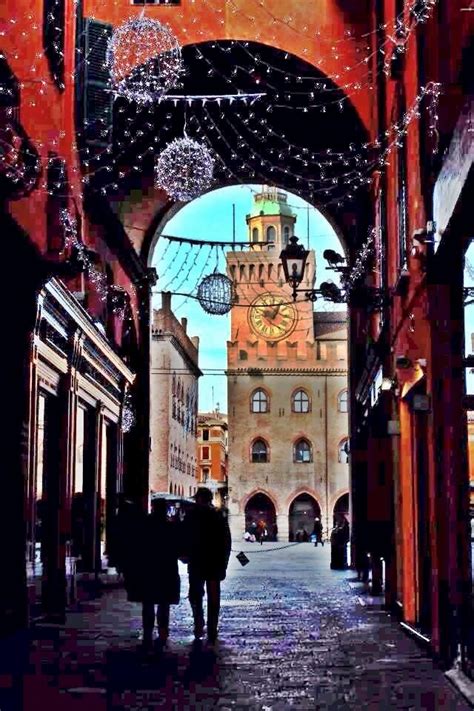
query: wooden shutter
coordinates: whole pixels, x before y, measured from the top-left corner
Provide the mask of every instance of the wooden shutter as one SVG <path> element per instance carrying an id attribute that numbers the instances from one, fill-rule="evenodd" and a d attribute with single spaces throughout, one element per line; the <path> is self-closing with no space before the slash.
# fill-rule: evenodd
<path id="1" fill-rule="evenodd" d="M 83 45 L 83 54 L 81 60 L 82 77 L 81 126 L 85 139 L 86 144 L 90 147 L 99 149 L 108 146 L 111 142 L 113 115 L 113 98 L 109 78 L 109 71 L 106 65 L 106 58 L 107 44 L 112 32 L 112 25 L 88 18 L 84 22 Z"/>

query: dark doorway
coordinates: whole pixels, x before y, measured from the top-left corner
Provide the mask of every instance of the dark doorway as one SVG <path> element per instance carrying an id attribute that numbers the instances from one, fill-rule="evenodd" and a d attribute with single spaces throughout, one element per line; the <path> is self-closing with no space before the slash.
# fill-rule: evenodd
<path id="1" fill-rule="evenodd" d="M 318 503 L 310 494 L 301 494 L 294 499 L 290 506 L 289 513 L 289 541 L 308 541 L 313 531 L 315 518 L 321 518 L 321 511 Z"/>
<path id="2" fill-rule="evenodd" d="M 246 531 L 252 531 L 252 525 L 258 523 L 258 521 L 263 520 L 266 526 L 268 533 L 266 540 L 271 541 L 277 541 L 277 535 L 276 512 L 272 502 L 269 497 L 262 493 L 257 493 L 249 499 L 245 508 L 245 521 Z"/>
<path id="3" fill-rule="evenodd" d="M 342 515 L 347 517 L 349 513 L 349 494 L 347 493 L 338 498 L 334 506 L 333 513 L 333 526 L 335 526 L 338 518 Z"/>

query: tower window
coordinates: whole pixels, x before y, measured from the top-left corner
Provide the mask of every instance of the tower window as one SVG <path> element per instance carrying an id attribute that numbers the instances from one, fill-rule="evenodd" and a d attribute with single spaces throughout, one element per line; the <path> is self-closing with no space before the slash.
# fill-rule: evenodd
<path id="1" fill-rule="evenodd" d="M 274 226 L 268 226 L 266 232 L 266 236 L 267 242 L 272 243 L 274 243 L 276 239 L 276 230 Z"/>
<path id="2" fill-rule="evenodd" d="M 258 228 L 254 227 L 252 230 L 252 242 L 256 243 L 257 242 L 259 241 L 259 233 Z"/>
<path id="3" fill-rule="evenodd" d="M 268 449 L 267 445 L 263 439 L 258 439 L 253 442 L 251 449 L 251 461 L 254 463 L 264 463 L 268 461 Z"/>
<path id="4" fill-rule="evenodd" d="M 263 413 L 269 411 L 269 401 L 268 397 L 266 393 L 263 389 L 259 388 L 252 393 L 251 400 L 251 411 L 254 413 Z"/>
<path id="5" fill-rule="evenodd" d="M 338 411 L 344 413 L 348 411 L 348 390 L 344 390 L 339 393 L 338 398 Z"/>
<path id="6" fill-rule="evenodd" d="M 293 412 L 298 413 L 306 413 L 310 411 L 310 402 L 308 394 L 303 390 L 298 390 L 294 393 L 292 402 L 293 408 Z"/>
<path id="7" fill-rule="evenodd" d="M 312 457 L 311 446 L 308 441 L 304 439 L 300 439 L 295 443 L 294 448 L 294 461 L 300 463 L 308 463 L 312 461 Z"/>
<path id="8" fill-rule="evenodd" d="M 289 240 L 290 236 L 290 227 L 288 226 L 284 226 L 283 233 L 283 242 L 285 246 L 288 245 Z"/>

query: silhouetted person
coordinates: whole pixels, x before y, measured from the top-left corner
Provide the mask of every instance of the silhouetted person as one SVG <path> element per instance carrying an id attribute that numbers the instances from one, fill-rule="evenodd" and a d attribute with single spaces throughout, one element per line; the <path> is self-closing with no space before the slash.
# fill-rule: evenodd
<path id="1" fill-rule="evenodd" d="M 227 520 L 222 513 L 212 506 L 212 492 L 204 487 L 199 487 L 194 497 L 196 505 L 186 516 L 183 525 L 184 536 L 183 547 L 188 564 L 189 584 L 189 597 L 194 619 L 194 633 L 196 640 L 203 636 L 204 630 L 203 599 L 205 586 L 207 594 L 207 637 L 210 643 L 215 642 L 217 638 L 220 603 L 220 584 L 225 578 L 231 546 L 231 537 Z"/>
<path id="2" fill-rule="evenodd" d="M 331 569 L 347 569 L 347 544 L 349 540 L 349 524 L 344 514 L 341 514 L 338 518 L 335 528 L 331 531 Z"/>
<path id="3" fill-rule="evenodd" d="M 111 539 L 108 545 L 109 562 L 124 576 L 126 590 L 135 572 L 137 553 L 136 548 L 140 548 L 141 543 L 140 539 L 143 534 L 143 528 L 145 520 L 145 515 L 140 505 L 132 499 L 128 498 L 123 494 L 119 494 L 117 512 L 112 523 Z"/>
<path id="4" fill-rule="evenodd" d="M 315 548 L 320 542 L 322 546 L 324 546 L 324 542 L 322 538 L 323 532 L 323 527 L 322 523 L 319 518 L 316 518 L 315 521 L 314 525 L 313 534 L 315 537 L 315 544 L 314 542 Z"/>
<path id="5" fill-rule="evenodd" d="M 142 544 L 146 554 L 145 568 L 142 575 L 143 587 L 141 593 L 143 628 L 143 645 L 146 650 L 151 647 L 155 617 L 155 605 L 157 605 L 156 614 L 156 622 L 158 630 L 158 641 L 161 646 L 166 644 L 169 634 L 170 605 L 178 604 L 180 597 L 180 581 L 178 569 L 178 555 L 179 551 L 178 524 L 169 521 L 167 515 L 167 502 L 163 499 L 154 499 L 152 503 L 152 511 L 146 522 L 145 531 L 145 539 Z"/>

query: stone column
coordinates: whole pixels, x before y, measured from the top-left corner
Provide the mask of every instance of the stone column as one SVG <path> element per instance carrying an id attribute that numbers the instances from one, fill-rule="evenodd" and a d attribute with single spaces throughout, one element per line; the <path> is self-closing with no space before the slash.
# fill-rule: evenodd
<path id="1" fill-rule="evenodd" d="M 277 525 L 278 529 L 277 540 L 279 543 L 283 543 L 288 542 L 289 538 L 289 516 L 286 514 L 280 514 L 276 516 L 277 520 Z"/>

